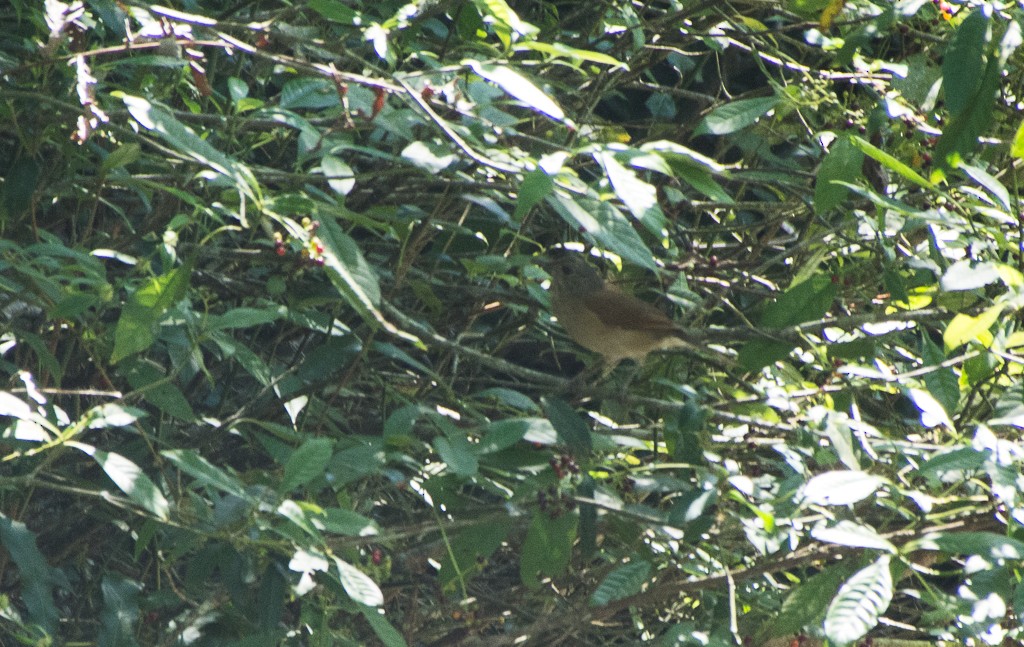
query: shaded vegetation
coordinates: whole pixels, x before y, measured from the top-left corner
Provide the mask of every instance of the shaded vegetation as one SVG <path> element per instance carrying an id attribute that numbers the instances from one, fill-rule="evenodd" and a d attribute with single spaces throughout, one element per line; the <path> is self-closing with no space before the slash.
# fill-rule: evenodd
<path id="1" fill-rule="evenodd" d="M 1021 8 L 1017 3 L 847 1 L 590 3 L 524 2 L 188 1 L 171 8 L 132 3 L 13 0 L 0 11 L 0 407 L 0 641 L 4 644 L 197 645 L 734 645 L 909 640 L 1007 644 L 1021 640 L 1022 477 L 1021 296 Z M 572 381 L 593 360 L 551 319 L 543 257 L 554 247 L 585 253 L 617 285 L 673 314 L 694 346 Z"/>

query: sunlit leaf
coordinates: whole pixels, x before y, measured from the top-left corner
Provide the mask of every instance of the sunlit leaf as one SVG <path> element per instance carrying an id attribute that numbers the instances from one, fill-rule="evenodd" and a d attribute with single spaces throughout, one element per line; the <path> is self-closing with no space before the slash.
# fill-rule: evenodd
<path id="1" fill-rule="evenodd" d="M 893 582 L 890 570 L 890 557 L 886 554 L 857 573 L 844 583 L 830 605 L 825 617 L 824 626 L 825 633 L 829 640 L 841 645 L 849 644 L 860 638 L 877 625 L 881 616 L 888 608 L 893 596 Z"/>
<path id="2" fill-rule="evenodd" d="M 474 60 L 468 60 L 463 63 L 481 77 L 496 84 L 512 96 L 521 101 L 527 106 L 535 109 L 559 121 L 565 118 L 563 110 L 545 93 L 524 76 L 508 67 L 491 64 L 487 64 Z"/>
<path id="3" fill-rule="evenodd" d="M 72 446 L 93 457 L 107 475 L 131 500 L 163 521 L 169 520 L 170 505 L 161 491 L 135 463 L 120 454 L 99 450 L 90 445 L 69 441 L 68 445 Z"/>

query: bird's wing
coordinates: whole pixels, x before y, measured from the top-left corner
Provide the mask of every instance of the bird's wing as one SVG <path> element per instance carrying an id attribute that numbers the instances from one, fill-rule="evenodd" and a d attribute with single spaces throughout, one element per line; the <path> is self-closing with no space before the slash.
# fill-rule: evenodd
<path id="1" fill-rule="evenodd" d="M 678 332 L 677 325 L 657 307 L 609 286 L 604 290 L 593 293 L 584 297 L 587 307 L 606 325 L 619 328 L 625 328 L 670 334 Z"/>

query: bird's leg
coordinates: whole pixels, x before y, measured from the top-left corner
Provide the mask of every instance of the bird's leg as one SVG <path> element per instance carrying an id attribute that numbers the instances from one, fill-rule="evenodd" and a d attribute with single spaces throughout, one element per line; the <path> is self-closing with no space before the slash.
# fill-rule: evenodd
<path id="1" fill-rule="evenodd" d="M 642 363 L 641 361 L 634 361 L 632 366 L 625 377 L 625 380 L 622 385 L 618 390 L 620 396 L 624 399 L 628 392 L 630 386 L 632 382 L 636 377 L 639 374 Z"/>
<path id="2" fill-rule="evenodd" d="M 567 393 L 582 394 L 584 387 L 592 381 L 596 375 L 600 374 L 597 381 L 603 381 L 616 365 L 606 366 L 602 358 L 597 361 L 585 367 L 575 376 L 567 380 L 561 390 Z"/>

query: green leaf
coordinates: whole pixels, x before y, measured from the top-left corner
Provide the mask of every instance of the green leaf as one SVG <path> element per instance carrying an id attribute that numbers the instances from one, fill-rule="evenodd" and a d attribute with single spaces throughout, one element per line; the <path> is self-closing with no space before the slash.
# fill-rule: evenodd
<path id="1" fill-rule="evenodd" d="M 548 419 L 562 441 L 575 456 L 585 456 L 592 450 L 593 446 L 590 430 L 586 422 L 562 399 L 552 396 L 544 396 L 540 401 Z"/>
<path id="2" fill-rule="evenodd" d="M 849 182 L 861 177 L 864 154 L 852 144 L 848 137 L 839 137 L 832 145 L 828 153 L 822 162 L 818 170 L 815 185 L 814 208 L 816 214 L 824 214 L 840 206 L 846 199 L 849 193 L 848 187 L 843 184 L 836 184 L 837 180 Z"/>
<path id="3" fill-rule="evenodd" d="M 739 350 L 737 359 L 741 366 L 751 371 L 757 371 L 778 361 L 785 359 L 796 346 L 794 343 L 757 339 L 744 344 Z"/>
<path id="4" fill-rule="evenodd" d="M 578 531 L 579 539 L 579 552 L 584 559 L 592 557 L 597 549 L 598 523 L 597 506 L 591 503 L 581 503 L 579 507 L 579 527 Z M 576 489 L 577 495 L 591 499 L 595 497 L 595 480 L 589 475 L 583 475 Z"/>
<path id="5" fill-rule="evenodd" d="M 30 158 L 20 158 L 14 163 L 10 164 L 8 174 L 5 179 L 2 189 L 2 208 L 0 214 L 15 218 L 28 210 L 32 203 L 39 179 L 40 171 L 39 165 Z"/>
<path id="6" fill-rule="evenodd" d="M 101 587 L 103 598 L 103 608 L 99 618 L 100 622 L 97 644 L 112 647 L 134 647 L 138 644 L 135 638 L 136 629 L 140 618 L 139 598 L 143 587 L 139 582 L 131 580 L 114 571 L 103 574 Z"/>
<path id="7" fill-rule="evenodd" d="M 504 542 L 512 528 L 510 524 L 487 522 L 473 525 L 461 530 L 450 543 L 450 550 L 445 553 L 438 576 L 442 588 L 446 590 L 456 581 L 469 579 L 469 575 L 482 571 L 486 561 Z"/>
<path id="8" fill-rule="evenodd" d="M 955 166 L 975 149 L 979 138 L 990 125 L 996 98 L 1006 66 L 1008 58 L 1021 45 L 1021 25 L 1016 21 L 1009 22 L 997 49 L 997 55 L 990 55 L 976 92 L 968 98 L 968 102 L 962 111 L 954 116 L 945 127 L 941 136 L 934 149 L 934 156 L 941 169 Z"/>
<path id="9" fill-rule="evenodd" d="M 977 9 L 965 18 L 958 28 L 945 53 L 942 64 L 943 84 L 946 105 L 952 115 L 958 115 L 969 105 L 981 81 L 984 64 L 984 54 L 990 27 L 990 9 Z"/>
<path id="10" fill-rule="evenodd" d="M 123 309 L 116 328 L 114 348 L 110 362 L 115 363 L 128 356 L 148 349 L 156 339 L 154 328 L 167 310 L 185 297 L 191 276 L 193 264 L 191 260 L 185 264 L 171 270 L 165 274 L 148 280 L 131 294 Z"/>
<path id="11" fill-rule="evenodd" d="M 179 122 L 170 110 L 161 105 L 152 103 L 145 98 L 126 95 L 122 95 L 122 99 L 131 114 L 142 127 L 155 133 L 175 149 L 198 162 L 231 179 L 239 192 L 251 199 L 256 199 L 259 183 L 249 168 L 219 151 L 189 127 Z"/>
<path id="12" fill-rule="evenodd" d="M 514 217 L 518 222 L 538 203 L 552 193 L 555 186 L 554 179 L 541 169 L 537 169 L 526 174 L 519 188 Z"/>
<path id="13" fill-rule="evenodd" d="M 978 263 L 974 264 L 969 260 L 961 260 L 950 266 L 943 275 L 940 284 L 942 289 L 946 291 L 958 291 L 975 290 L 1000 280 L 1001 276 L 998 265 L 990 262 Z"/>
<path id="14" fill-rule="evenodd" d="M 935 550 L 954 555 L 979 555 L 994 563 L 1001 563 L 1008 560 L 1013 561 L 1024 559 L 1024 542 L 1008 537 L 994 533 L 986 532 L 941 532 L 929 534 L 922 538 L 913 542 L 912 550 Z"/>
<path id="15" fill-rule="evenodd" d="M 503 387 L 492 387 L 479 392 L 473 396 L 474 399 L 482 401 L 492 399 L 497 401 L 511 408 L 521 411 L 536 413 L 540 411 L 539 406 L 528 396 L 516 390 Z"/>
<path id="16" fill-rule="evenodd" d="M 348 25 L 355 25 L 359 24 L 361 14 L 338 0 L 309 0 L 307 6 L 315 11 L 325 18 L 330 21 Z"/>
<path id="17" fill-rule="evenodd" d="M 360 606 L 360 610 L 369 625 L 385 647 L 408 647 L 401 634 L 397 629 L 387 621 L 386 617 L 375 608 L 366 606 Z"/>
<path id="18" fill-rule="evenodd" d="M 351 536 L 365 537 L 379 534 L 379 529 L 375 522 L 353 511 L 339 508 L 326 508 L 322 511 L 324 516 L 313 520 L 323 524 L 323 529 L 330 533 Z"/>
<path id="19" fill-rule="evenodd" d="M 374 269 L 366 260 L 355 241 L 340 229 L 337 223 L 331 218 L 325 218 L 320 221 L 318 236 L 324 247 L 323 257 L 325 271 L 335 288 L 366 322 L 375 328 L 382 327 L 387 331 L 410 340 L 414 339 L 400 331 L 385 319 L 378 307 L 381 299 L 379 283 Z"/>
<path id="20" fill-rule="evenodd" d="M 1024 123 L 1023 121 L 1017 129 L 1012 141 L 1011 150 L 1011 155 L 1018 159 L 1024 159 Z"/>
<path id="21" fill-rule="evenodd" d="M 528 51 L 537 51 L 554 57 L 569 58 L 576 63 L 583 61 L 628 69 L 628 66 L 611 56 L 603 53 L 575 48 L 555 41 L 550 43 L 530 40 L 516 45 L 512 50 L 517 52 Z"/>
<path id="22" fill-rule="evenodd" d="M 248 499 L 244 484 L 236 478 L 213 464 L 193 450 L 164 450 L 160 454 L 183 472 L 194 478 L 198 483 L 244 499 Z"/>
<path id="23" fill-rule="evenodd" d="M 406 405 L 392 412 L 385 421 L 383 429 L 383 438 L 389 445 L 401 445 L 412 439 L 414 425 L 418 418 L 426 412 L 420 405 Z"/>
<path id="24" fill-rule="evenodd" d="M 853 146 L 883 166 L 921 187 L 939 193 L 939 188 L 919 174 L 906 164 L 860 137 L 852 136 L 849 140 Z"/>
<path id="25" fill-rule="evenodd" d="M 990 335 L 989 331 L 993 324 L 998 321 L 1004 308 L 1004 304 L 998 304 L 988 308 L 977 316 L 958 314 L 948 323 L 943 335 L 944 344 L 947 351 L 952 351 L 963 345 L 977 340 L 985 341 L 984 337 Z"/>
<path id="26" fill-rule="evenodd" d="M 631 170 L 622 165 L 610 151 L 600 151 L 595 153 L 594 157 L 603 168 L 617 196 L 636 219 L 652 234 L 660 239 L 665 236 L 666 226 L 666 218 L 658 203 L 657 191 L 654 186 L 642 180 Z"/>
<path id="27" fill-rule="evenodd" d="M 520 19 L 514 10 L 503 0 L 472 0 L 483 19 L 494 27 L 496 32 L 512 34 L 519 36 L 534 36 L 539 31 L 537 27 Z M 511 43 L 507 37 L 502 39 L 506 48 Z"/>
<path id="28" fill-rule="evenodd" d="M 948 414 L 956 414 L 960 408 L 960 388 L 958 378 L 952 367 L 942 368 L 939 365 L 946 360 L 946 356 L 938 345 L 933 342 L 927 334 L 922 334 L 922 359 L 925 366 L 934 367 L 933 371 L 926 373 L 923 378 L 928 391 L 942 406 Z"/>
<path id="29" fill-rule="evenodd" d="M 831 526 L 818 526 L 811 530 L 811 534 L 816 540 L 840 545 L 886 551 L 892 553 L 896 553 L 898 549 L 870 526 L 847 520 L 841 520 Z"/>
<path id="30" fill-rule="evenodd" d="M 210 315 L 207 320 L 207 326 L 212 330 L 219 330 L 236 329 L 253 327 L 275 322 L 287 316 L 286 308 L 274 305 L 263 308 L 242 307 L 230 309 L 222 315 Z"/>
<path id="31" fill-rule="evenodd" d="M 56 573 L 38 549 L 35 535 L 22 523 L 15 521 L 0 512 L 0 542 L 3 546 L 18 569 L 22 600 L 32 621 L 40 626 L 50 635 L 56 637 L 60 615 L 53 601 L 53 590 L 56 583 Z"/>
<path id="32" fill-rule="evenodd" d="M 343 196 L 347 195 L 351 192 L 355 185 L 355 179 L 354 172 L 348 164 L 338 157 L 331 155 L 325 155 L 321 161 L 320 168 L 332 190 Z"/>
<path id="33" fill-rule="evenodd" d="M 459 158 L 447 148 L 439 144 L 414 141 L 407 145 L 401 152 L 401 157 L 417 167 L 435 175 L 447 168 Z"/>
<path id="34" fill-rule="evenodd" d="M 161 491 L 135 463 L 120 454 L 99 450 L 92 446 L 74 441 L 67 441 L 68 445 L 72 446 L 93 457 L 108 476 L 130 499 L 163 521 L 169 520 L 170 505 Z"/>
<path id="35" fill-rule="evenodd" d="M 797 584 L 785 600 L 779 613 L 763 631 L 760 637 L 765 639 L 777 637 L 790 636 L 801 632 L 822 620 L 830 602 L 842 584 L 853 572 L 854 565 L 849 562 L 841 563 L 826 567 L 806 580 Z"/>
<path id="36" fill-rule="evenodd" d="M 840 506 L 849 505 L 860 501 L 875 493 L 882 486 L 887 483 L 887 479 L 864 472 L 852 470 L 840 470 L 827 472 L 817 475 L 808 480 L 802 489 L 804 501 L 809 504 Z"/>
<path id="37" fill-rule="evenodd" d="M 467 478 L 476 474 L 479 467 L 479 463 L 472 446 L 465 437 L 455 436 L 448 438 L 440 436 L 433 439 L 433 445 L 441 459 L 458 477 Z"/>
<path id="38" fill-rule="evenodd" d="M 331 108 L 340 106 L 340 100 L 337 88 L 331 80 L 319 77 L 301 77 L 287 81 L 281 89 L 279 107 L 286 110 L 315 109 Z M 303 122 L 293 121 L 293 125 L 303 130 Z"/>
<path id="39" fill-rule="evenodd" d="M 542 585 L 538 575 L 553 577 L 562 573 L 568 565 L 571 556 L 572 546 L 576 536 L 577 517 L 572 514 L 564 514 L 553 519 L 542 513 L 537 512 L 534 516 L 522 548 L 520 568 L 521 579 L 528 588 L 537 589 Z"/>
<path id="40" fill-rule="evenodd" d="M 980 451 L 972 447 L 964 447 L 959 449 L 945 450 L 935 455 L 919 467 L 916 471 L 923 477 L 933 481 L 942 480 L 947 482 L 954 478 L 959 481 L 968 478 L 967 474 L 980 470 L 988 458 L 987 452 Z"/>
<path id="41" fill-rule="evenodd" d="M 329 465 L 329 470 L 332 477 L 332 484 L 336 487 L 359 479 L 365 476 L 379 474 L 382 470 L 385 463 L 385 453 L 378 443 L 374 442 L 349 448 L 336 453 Z"/>
<path id="42" fill-rule="evenodd" d="M 196 416 L 187 399 L 183 393 L 163 371 L 159 365 L 146 359 L 133 359 L 122 366 L 120 373 L 134 389 L 133 394 L 141 395 L 143 399 L 165 413 L 179 420 L 186 421 L 195 421 Z"/>
<path id="43" fill-rule="evenodd" d="M 352 600 L 360 604 L 372 607 L 380 607 L 384 601 L 382 592 L 375 582 L 367 575 L 354 566 L 336 557 L 334 559 L 341 585 Z"/>
<path id="44" fill-rule="evenodd" d="M 124 144 L 116 148 L 103 159 L 101 166 L 101 174 L 105 174 L 114 169 L 133 163 L 139 159 L 141 155 L 141 146 L 135 142 Z"/>
<path id="45" fill-rule="evenodd" d="M 590 601 L 590 606 L 604 606 L 611 602 L 628 597 L 640 592 L 643 585 L 647 580 L 651 570 L 651 563 L 644 560 L 638 560 L 621 565 L 610 572 L 598 586 L 592 595 Z"/>
<path id="46" fill-rule="evenodd" d="M 510 95 L 519 100 L 526 106 L 537 110 L 560 122 L 565 119 L 565 115 L 561 108 L 543 91 L 534 85 L 529 79 L 508 67 L 492 64 L 487 64 L 471 59 L 462 62 L 481 77 L 497 85 Z"/>
<path id="47" fill-rule="evenodd" d="M 861 570 L 844 583 L 828 608 L 824 622 L 824 629 L 826 637 L 838 645 L 847 645 L 861 638 L 877 625 L 880 617 L 888 609 L 893 593 L 893 582 L 890 570 L 890 555 L 884 555 L 875 562 Z"/>
<path id="48" fill-rule="evenodd" d="M 821 319 L 833 304 L 837 293 L 837 288 L 827 276 L 817 275 L 790 288 L 768 305 L 761 319 L 761 324 L 768 328 L 781 328 Z"/>
<path id="49" fill-rule="evenodd" d="M 570 226 L 581 229 L 592 236 L 599 243 L 607 249 L 621 256 L 629 262 L 651 270 L 657 269 L 652 254 L 627 219 L 610 203 L 590 198 L 579 197 L 574 199 L 561 191 L 557 191 L 546 200 Z"/>
<path id="50" fill-rule="evenodd" d="M 306 441 L 290 455 L 284 469 L 284 474 L 280 488 L 280 492 L 288 492 L 324 474 L 327 465 L 331 458 L 334 443 L 328 438 L 314 438 Z"/>
<path id="51" fill-rule="evenodd" d="M 91 408 L 84 417 L 88 420 L 88 428 L 95 429 L 126 427 L 133 425 L 139 419 L 147 416 L 143 410 L 111 403 Z"/>
<path id="52" fill-rule="evenodd" d="M 940 402 L 933 397 L 931 393 L 926 390 L 918 388 L 908 388 L 905 393 L 922 414 L 920 418 L 922 426 L 929 429 L 941 425 L 949 429 L 956 428 L 947 411 Z"/>
<path id="53" fill-rule="evenodd" d="M 708 134 L 713 135 L 723 135 L 730 134 L 752 125 L 776 107 L 779 103 L 779 98 L 775 96 L 758 98 L 736 100 L 715 109 L 701 120 L 694 132 L 695 136 Z"/>
<path id="54" fill-rule="evenodd" d="M 998 206 L 1010 213 L 1012 207 L 1009 192 L 1005 186 L 997 179 L 981 168 L 966 164 L 961 163 L 957 168 L 966 174 L 987 190 L 990 195 L 996 199 Z"/>
<path id="55" fill-rule="evenodd" d="M 546 431 L 552 429 L 549 420 L 534 418 L 511 418 L 496 421 L 488 424 L 481 431 L 482 436 L 476 450 L 478 454 L 483 455 L 497 452 L 512 446 L 521 440 L 532 430 Z"/>

